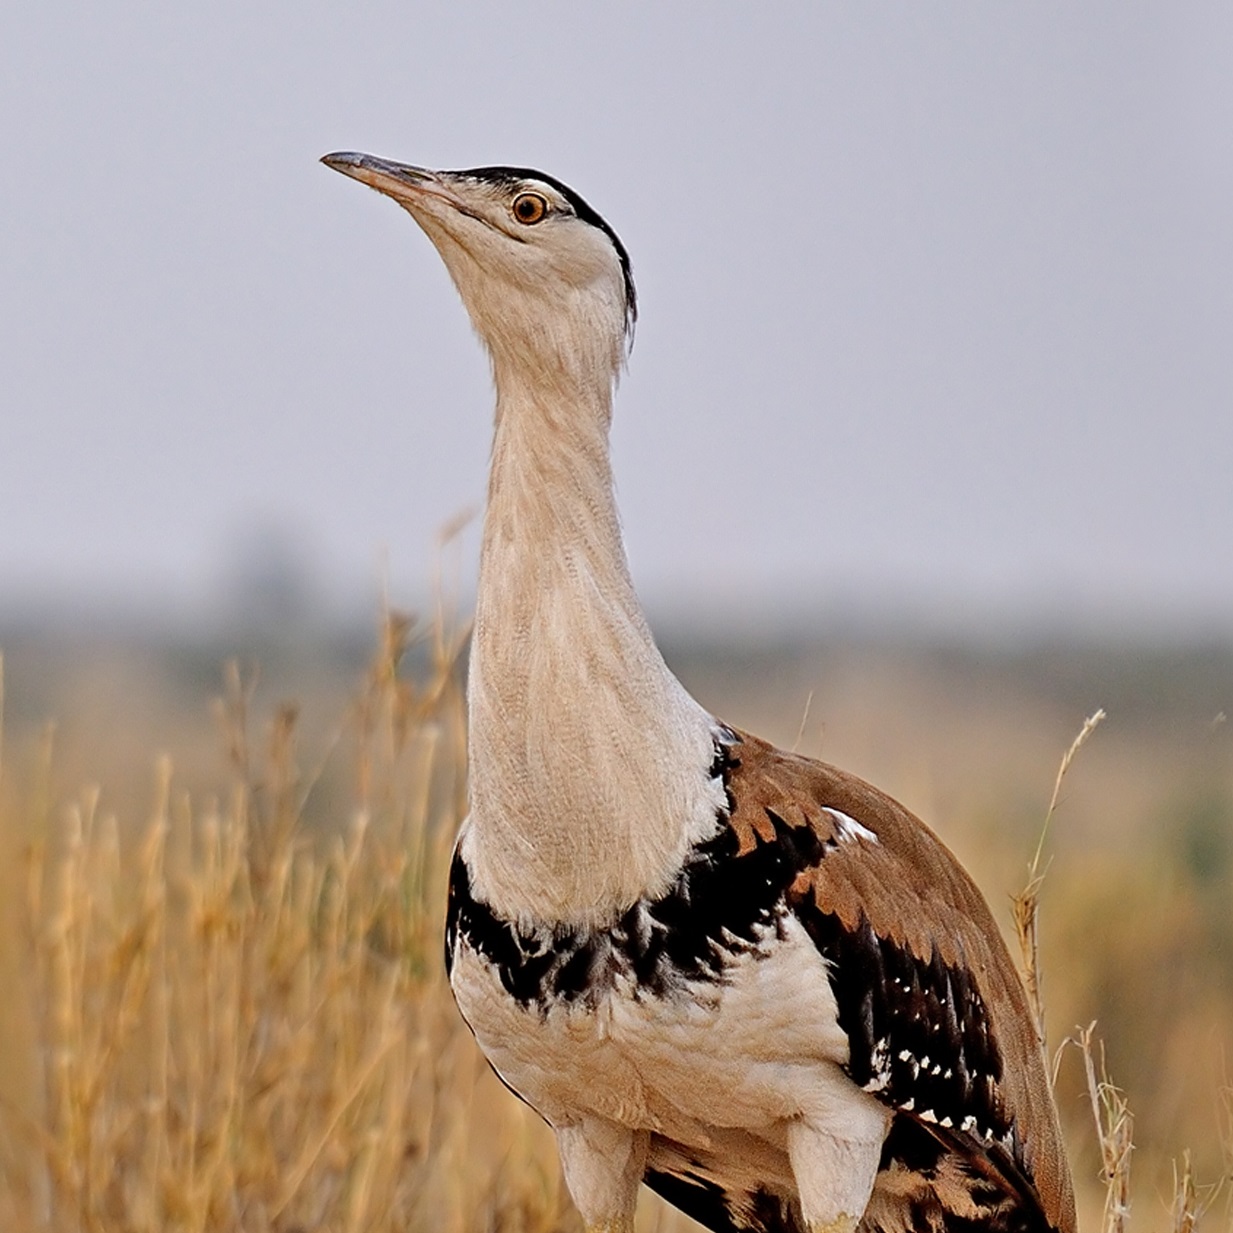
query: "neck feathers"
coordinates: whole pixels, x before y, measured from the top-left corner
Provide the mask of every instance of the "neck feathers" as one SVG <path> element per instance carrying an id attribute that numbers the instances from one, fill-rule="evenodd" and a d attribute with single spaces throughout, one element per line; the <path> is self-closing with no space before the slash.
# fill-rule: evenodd
<path id="1" fill-rule="evenodd" d="M 498 416 L 504 404 L 538 402 L 540 415 L 573 417 L 581 400 L 591 404 L 589 411 L 602 410 L 605 427 L 610 410 L 611 391 L 624 362 L 627 332 L 625 298 L 616 283 L 557 288 L 560 298 L 546 314 L 540 288 L 506 284 L 495 285 L 485 275 L 471 281 L 466 270 L 454 277 L 474 326 L 490 354 L 498 392 Z"/>
<path id="2" fill-rule="evenodd" d="M 501 353 L 492 349 L 499 394 L 488 508 L 485 519 L 470 684 L 471 824 L 464 848 L 479 894 L 507 913 L 541 921 L 598 924 L 647 894 L 664 891 L 689 846 L 713 828 L 723 792 L 707 778 L 713 755 L 713 722 L 670 673 L 654 643 L 630 580 L 613 494 L 607 437 L 611 395 L 611 370 L 602 381 L 578 382 L 558 369 L 533 387 L 506 377 Z"/>

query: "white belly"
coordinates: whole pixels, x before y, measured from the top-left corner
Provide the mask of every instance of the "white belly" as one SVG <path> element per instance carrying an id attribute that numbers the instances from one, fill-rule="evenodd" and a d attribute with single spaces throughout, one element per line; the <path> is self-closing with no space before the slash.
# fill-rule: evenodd
<path id="1" fill-rule="evenodd" d="M 646 1131 L 707 1156 L 722 1151 L 723 1143 L 752 1136 L 778 1157 L 785 1151 L 787 1122 L 805 1117 L 843 1137 L 844 1121 L 873 1101 L 842 1072 L 849 1051 L 821 956 L 799 922 L 789 915 L 752 950 L 732 956 L 721 981 L 696 980 L 660 998 L 638 989 L 629 975 L 621 974 L 596 1000 L 558 1001 L 545 1010 L 522 1007 L 508 995 L 488 961 L 461 947 L 451 978 L 457 1000 L 484 1053 L 502 1078 L 554 1126 L 569 1125 L 587 1114 Z"/>

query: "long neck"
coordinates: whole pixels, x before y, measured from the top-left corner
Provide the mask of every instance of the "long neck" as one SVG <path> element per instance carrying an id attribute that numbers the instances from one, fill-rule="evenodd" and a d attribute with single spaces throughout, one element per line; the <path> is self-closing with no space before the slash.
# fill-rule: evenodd
<path id="1" fill-rule="evenodd" d="M 689 844 L 713 827 L 718 802 L 706 771 L 713 758 L 713 722 L 669 672 L 650 634 L 630 579 L 614 499 L 608 447 L 611 383 L 556 379 L 550 384 L 530 384 L 495 361 L 498 407 L 470 674 L 471 821 L 465 849 L 480 893 L 506 912 L 531 919 L 591 923 L 608 919 L 643 895 L 665 890 Z"/>

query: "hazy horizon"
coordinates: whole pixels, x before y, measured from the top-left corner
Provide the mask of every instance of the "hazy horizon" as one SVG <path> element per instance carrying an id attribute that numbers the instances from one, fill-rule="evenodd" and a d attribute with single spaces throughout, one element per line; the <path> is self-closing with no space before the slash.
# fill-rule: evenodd
<path id="1" fill-rule="evenodd" d="M 1233 10 L 1213 3 L 958 8 L 779 6 L 376 5 L 349 12 L 319 4 L 155 10 L 123 2 L 98 11 L 12 5 L 0 19 L 0 102 L 10 153 L 0 170 L 0 612 L 71 609 L 223 618 L 267 567 L 332 611 L 364 613 L 386 582 L 395 603 L 421 603 L 431 591 L 440 526 L 482 501 L 490 412 L 487 366 L 435 252 L 402 211 L 316 164 L 322 152 L 349 147 L 440 167 L 502 162 L 539 166 L 571 183 L 615 226 L 632 254 L 643 313 L 614 421 L 615 466 L 634 574 L 653 614 L 717 627 L 835 620 L 846 613 L 966 625 L 1233 632 Z M 475 524 L 446 555 L 466 591 L 474 583 Z"/>

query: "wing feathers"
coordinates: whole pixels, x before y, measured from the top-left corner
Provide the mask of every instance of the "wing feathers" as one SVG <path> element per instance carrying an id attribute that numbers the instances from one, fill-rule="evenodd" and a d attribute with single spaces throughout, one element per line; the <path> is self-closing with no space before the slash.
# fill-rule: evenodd
<path id="1" fill-rule="evenodd" d="M 1076 1228 L 1072 1188 L 1041 1050 L 1022 984 L 991 913 L 975 884 L 932 831 L 894 800 L 855 777 L 822 763 L 780 751 L 739 731 L 726 751 L 730 823 L 741 855 L 783 840 L 796 828 L 808 828 L 813 842 L 798 845 L 815 859 L 798 863 L 788 898 L 829 965 L 841 1019 L 851 1047 L 849 1070 L 855 1082 L 905 1114 L 935 1128 L 957 1152 L 966 1153 L 972 1177 L 997 1173 L 1004 1196 L 1032 1189 L 1050 1226 L 1068 1233 Z"/>

